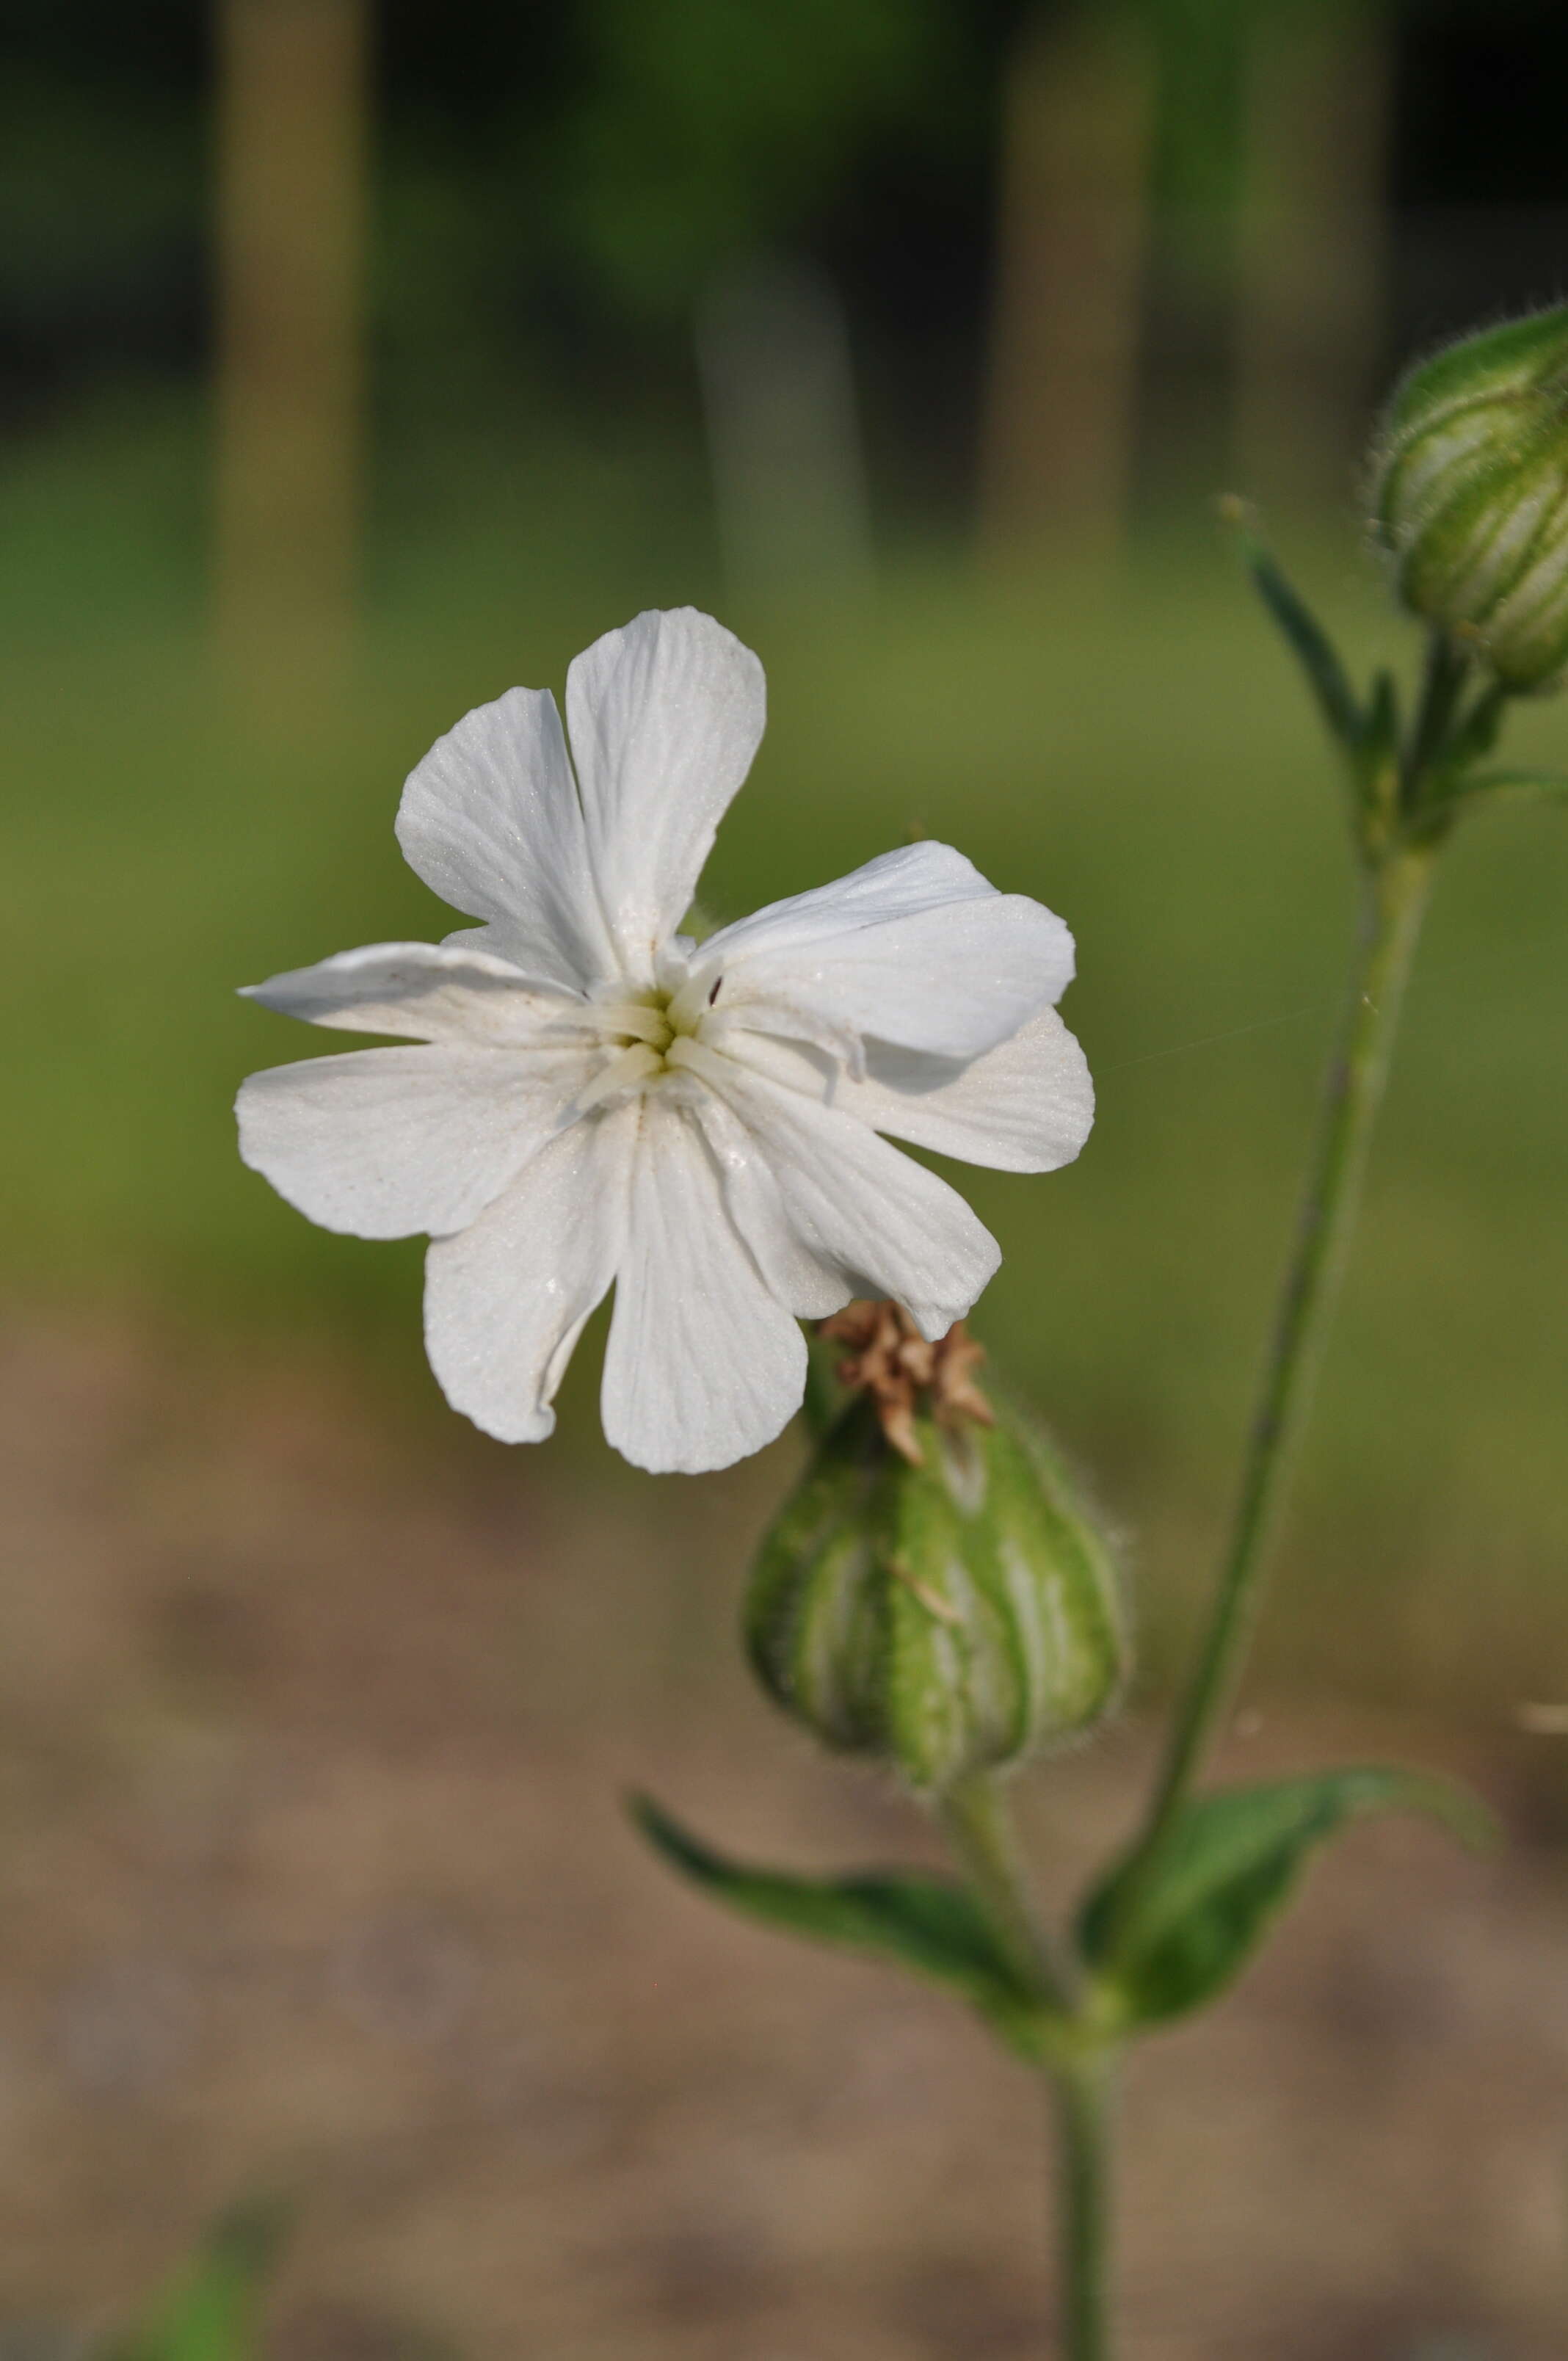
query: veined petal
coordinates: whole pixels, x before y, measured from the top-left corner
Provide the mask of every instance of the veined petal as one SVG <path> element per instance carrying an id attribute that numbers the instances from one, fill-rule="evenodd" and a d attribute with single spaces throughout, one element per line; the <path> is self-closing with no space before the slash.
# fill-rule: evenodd
<path id="1" fill-rule="evenodd" d="M 779 1433 L 802 1401 L 806 1365 L 806 1346 L 795 1319 L 772 1292 L 728 1213 L 718 1173 L 701 1132 L 685 1108 L 656 1093 L 645 1097 L 631 1188 L 629 1237 L 620 1270 L 603 1378 L 602 1413 L 606 1438 L 633 1464 L 654 1472 L 695 1472 L 724 1466 L 759 1449 Z"/>
<path id="2" fill-rule="evenodd" d="M 877 1130 L 968 1162 L 1012 1171 L 1040 1172 L 1059 1169 L 1080 1154 L 1093 1123 L 1094 1095 L 1085 1054 L 1055 1009 L 1045 1009 L 1005 1042 L 971 1061 L 946 1060 L 876 1041 L 868 1042 L 865 1079 L 842 1073 L 822 1055 L 787 1041 L 735 1034 L 726 1044 L 734 1056 L 773 1079 L 828 1103 Z"/>
<path id="3" fill-rule="evenodd" d="M 693 1114 L 700 1123 L 719 1173 L 729 1214 L 746 1243 L 771 1291 L 795 1317 L 817 1319 L 843 1308 L 854 1292 L 838 1265 L 816 1254 L 791 1221 L 778 1180 L 756 1137 L 713 1090 L 705 1090 L 693 1101 Z M 825 1074 L 838 1075 L 837 1066 L 820 1060 L 808 1071 L 807 1086 Z M 788 1061 L 802 1056 L 790 1044 L 768 1043 Z"/>
<path id="4" fill-rule="evenodd" d="M 594 883 L 587 830 L 554 699 L 549 692 L 516 687 L 469 713 L 437 742 L 407 778 L 396 823 L 399 841 L 411 866 L 445 902 L 496 927 L 496 947 L 529 972 L 580 990 L 614 972 L 615 961 Z"/>
<path id="5" fill-rule="evenodd" d="M 1031 1016 L 1057 1001 L 1074 972 L 1073 938 L 1057 916 L 1026 896 L 1000 895 L 960 853 L 944 845 L 922 842 L 887 853 L 837 883 L 772 906 L 707 939 L 683 997 L 696 1007 L 710 994 L 733 1023 L 829 1043 L 835 1029 L 955 1060 L 974 1058 L 1010 1037 Z"/>
<path id="6" fill-rule="evenodd" d="M 425 1337 L 431 1366 L 449 1403 L 489 1434 L 508 1443 L 543 1440 L 554 1427 L 551 1403 L 585 1322 L 607 1291 L 623 1256 L 637 1112 L 633 1105 L 580 1120 L 540 1150 L 481 1216 L 460 1234 L 433 1243 L 426 1259 Z"/>
<path id="7" fill-rule="evenodd" d="M 308 1217 L 331 1229 L 375 1238 L 454 1232 L 475 1219 L 565 1121 L 589 1060 L 565 1052 L 461 1051 L 424 1044 L 363 1050 L 272 1068 L 248 1078 L 236 1099 L 241 1158 Z"/>
<path id="8" fill-rule="evenodd" d="M 840 1275 L 849 1293 L 892 1297 L 903 1304 L 927 1337 L 937 1339 L 970 1309 L 1002 1259 L 996 1243 L 959 1195 L 945 1182 L 894 1148 L 853 1115 L 776 1082 L 727 1055 L 705 1057 L 700 1071 L 754 1136 L 774 1175 L 788 1218 L 807 1252 Z"/>
<path id="9" fill-rule="evenodd" d="M 243 995 L 281 1013 L 332 1028 L 409 1036 L 424 1040 L 520 1045 L 536 1038 L 542 1027 L 580 1017 L 583 1003 L 553 985 L 541 985 L 507 960 L 482 950 L 398 941 L 356 949 L 242 989 Z"/>
<path id="10" fill-rule="evenodd" d="M 718 821 L 748 772 L 765 723 L 765 687 L 762 664 L 729 631 L 695 609 L 647 612 L 599 639 L 571 664 L 566 688 L 567 717 L 598 897 L 630 973 L 640 984 L 653 983 L 656 950 L 672 934 L 689 906 Z"/>

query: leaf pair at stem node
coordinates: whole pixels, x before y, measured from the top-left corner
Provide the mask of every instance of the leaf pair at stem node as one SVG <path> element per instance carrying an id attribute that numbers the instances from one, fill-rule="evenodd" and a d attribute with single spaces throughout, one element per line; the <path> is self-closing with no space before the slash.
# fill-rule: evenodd
<path id="1" fill-rule="evenodd" d="M 919 1871 L 872 1871 L 817 1879 L 738 1862 L 713 1850 L 647 1797 L 633 1800 L 635 1823 L 666 1861 L 725 1907 L 806 1939 L 885 1960 L 965 1999 L 1012 2052 L 1036 2067 L 1059 2064 L 1194 2011 L 1217 1997 L 1239 1974 L 1287 1905 L 1312 1854 L 1354 1821 L 1390 1810 L 1422 1811 L 1471 1843 L 1483 1841 L 1490 1827 L 1483 1808 L 1463 1790 L 1430 1773 L 1360 1766 L 1218 1790 L 1189 1804 L 1157 1852 L 1131 1856 L 1091 1890 L 1076 1921 L 1079 1990 L 1069 2004 L 1046 2000 L 1022 1978 L 1005 1942 L 976 1896 L 951 1878 Z"/>

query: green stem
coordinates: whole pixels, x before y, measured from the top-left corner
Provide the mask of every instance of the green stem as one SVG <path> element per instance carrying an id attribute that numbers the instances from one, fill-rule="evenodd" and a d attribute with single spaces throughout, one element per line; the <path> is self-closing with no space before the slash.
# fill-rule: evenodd
<path id="1" fill-rule="evenodd" d="M 1058 2161 L 1056 2196 L 1062 2361 L 1106 2361 L 1109 2351 L 1109 2267 L 1111 2202 L 1108 2104 L 1116 2061 L 1111 2052 L 1096 2046 L 1059 2059 L 1047 2070 Z M 959 1783 L 942 1797 L 938 1809 L 949 1842 L 1016 1970 L 1042 2001 L 1067 2015 L 1072 2007 L 1068 1984 L 1051 1959 L 1036 1914 L 1003 1783 L 993 1774 L 981 1773 Z"/>
<path id="2" fill-rule="evenodd" d="M 1364 833 L 1365 892 L 1348 1003 L 1328 1078 L 1323 1112 L 1244 1465 L 1240 1495 L 1212 1612 L 1193 1675 L 1177 1714 L 1124 1903 L 1161 1855 L 1228 1717 L 1259 1610 L 1268 1561 L 1354 1231 L 1373 1130 L 1386 1084 L 1394 1038 L 1431 887 L 1434 848 L 1406 840 L 1389 845 Z M 1117 2062 L 1113 2051 L 1089 2041 L 1055 2058 L 1049 2070 L 1058 2158 L 1059 2267 L 1063 2361 L 1108 2361 L 1111 2244 L 1111 2104 Z M 1054 1968 L 1037 1925 L 999 1782 L 982 1774 L 954 1787 L 940 1806 L 949 1838 L 1014 1963 L 1043 2001 L 1077 2016 L 1070 1985 Z M 1453 732 L 1468 661 L 1435 634 L 1430 645 L 1423 697 L 1401 769 L 1402 807 L 1408 816 Z"/>
<path id="3" fill-rule="evenodd" d="M 1367 873 L 1360 935 L 1341 1041 L 1331 1066 L 1321 1124 L 1246 1455 L 1238 1504 L 1213 1614 L 1194 1675 L 1178 1715 L 1139 1852 L 1146 1856 L 1166 1835 L 1184 1805 L 1226 1718 L 1259 1609 L 1269 1551 L 1302 1430 L 1355 1218 L 1372 1131 L 1382 1095 L 1401 1003 L 1429 895 L 1432 852 L 1406 847 L 1388 852 Z M 1445 672 L 1438 680 L 1439 697 L 1448 694 Z"/>
<path id="4" fill-rule="evenodd" d="M 1103 2052 L 1056 2071 L 1051 2085 L 1058 2167 L 1057 2214 L 1060 2297 L 1060 2345 L 1063 2361 L 1106 2361 L 1111 2350 L 1111 2185 L 1110 2157 L 1114 2059 Z"/>
<path id="5" fill-rule="evenodd" d="M 1064 2011 L 1069 2005 L 1066 1987 L 1053 1966 L 1033 1903 L 1004 1785 L 993 1773 L 977 1773 L 956 1784 L 942 1797 L 938 1809 L 948 1840 L 1017 1973 L 1027 1986 L 1043 2000 Z"/>

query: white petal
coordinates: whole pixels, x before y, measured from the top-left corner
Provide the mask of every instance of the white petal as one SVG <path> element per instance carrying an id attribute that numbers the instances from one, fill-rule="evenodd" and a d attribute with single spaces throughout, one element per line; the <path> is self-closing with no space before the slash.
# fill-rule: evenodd
<path id="1" fill-rule="evenodd" d="M 425 1337 L 431 1366 L 449 1403 L 488 1433 L 506 1442 L 541 1441 L 554 1428 L 552 1401 L 585 1321 L 609 1288 L 624 1249 L 628 1191 L 638 1113 L 634 1105 L 576 1123 L 538 1154 L 480 1217 L 461 1234 L 433 1244 L 426 1259 Z"/>
<path id="2" fill-rule="evenodd" d="M 641 984 L 653 982 L 653 956 L 688 908 L 718 821 L 746 775 L 765 726 L 765 684 L 760 661 L 714 620 L 691 609 L 647 612 L 593 643 L 569 668 L 565 703 L 592 862 L 603 906 L 630 974 Z"/>
<path id="3" fill-rule="evenodd" d="M 707 939 L 686 992 L 694 1005 L 718 989 L 717 1007 L 736 1023 L 836 1045 L 834 1036 L 869 1036 L 938 1056 L 969 1060 L 993 1047 L 1059 996 L 1073 974 L 1073 938 L 1059 917 L 1026 896 L 999 895 L 964 857 L 949 847 L 923 842 L 887 853 L 840 881 L 771 906 Z"/>
<path id="4" fill-rule="evenodd" d="M 817 1319 L 843 1308 L 854 1291 L 837 1265 L 814 1253 L 791 1221 L 779 1183 L 755 1136 L 713 1091 L 703 1091 L 693 1105 L 719 1172 L 729 1215 L 752 1254 L 771 1292 L 797 1317 Z M 822 1062 L 807 1070 L 806 1087 L 825 1097 L 826 1087 L 817 1087 L 823 1074 L 837 1076 L 838 1067 Z M 795 1060 L 801 1055 L 787 1044 L 771 1043 L 786 1060 Z"/>
<path id="5" fill-rule="evenodd" d="M 543 987 L 505 959 L 476 949 L 403 942 L 370 946 L 345 952 L 241 989 L 244 995 L 279 1012 L 338 1029 L 403 1035 L 422 1039 L 518 1045 L 536 1038 L 541 1026 L 580 1017 L 583 1003 L 553 986 Z"/>
<path id="6" fill-rule="evenodd" d="M 452 906 L 496 925 L 497 947 L 530 972 L 576 989 L 612 974 L 615 964 L 595 887 L 583 815 L 554 700 L 549 693 L 518 687 L 469 713 L 438 741 L 407 778 L 396 823 L 400 845 L 416 873 Z"/>
<path id="7" fill-rule="evenodd" d="M 998 1246 L 956 1191 L 896 1150 L 852 1115 L 775 1082 L 729 1057 L 714 1056 L 700 1070 L 754 1136 L 775 1177 L 790 1221 L 808 1252 L 839 1274 L 850 1293 L 891 1297 L 903 1304 L 927 1337 L 938 1338 L 970 1310 L 1001 1262 Z"/>
<path id="8" fill-rule="evenodd" d="M 974 1164 L 1021 1172 L 1042 1172 L 1061 1168 L 1079 1155 L 1092 1126 L 1095 1096 L 1083 1050 L 1054 1009 L 1046 1009 L 1025 1025 L 1014 1037 L 970 1062 L 942 1060 L 874 1041 L 867 1045 L 867 1074 L 858 1081 L 810 1049 L 764 1037 L 730 1036 L 726 1046 L 749 1065 L 861 1119 L 874 1129 Z"/>
<path id="9" fill-rule="evenodd" d="M 465 1052 L 423 1044 L 358 1051 L 274 1068 L 248 1078 L 236 1099 L 241 1157 L 301 1212 L 328 1228 L 375 1239 L 456 1230 L 473 1220 L 565 1121 L 587 1060 L 561 1053 Z"/>
<path id="10" fill-rule="evenodd" d="M 770 1291 L 727 1212 L 718 1173 L 700 1132 L 685 1110 L 656 1092 L 645 1097 L 630 1201 L 630 1235 L 620 1273 L 603 1377 L 602 1411 L 606 1438 L 633 1464 L 654 1472 L 696 1472 L 728 1466 L 773 1440 L 798 1407 L 804 1391 L 807 1351 L 796 1322 Z"/>

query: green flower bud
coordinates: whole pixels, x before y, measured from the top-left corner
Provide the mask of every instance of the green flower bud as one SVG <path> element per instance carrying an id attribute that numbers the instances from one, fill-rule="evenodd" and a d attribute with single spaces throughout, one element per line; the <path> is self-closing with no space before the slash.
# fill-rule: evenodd
<path id="1" fill-rule="evenodd" d="M 1550 684 L 1568 664 L 1568 306 L 1561 306 L 1466 339 L 1410 371 L 1394 395 L 1374 459 L 1375 535 L 1391 556 L 1398 593 L 1415 613 L 1472 642 L 1505 685 L 1520 691 Z"/>
<path id="2" fill-rule="evenodd" d="M 925 1380 L 883 1369 L 838 1419 L 760 1550 L 747 1598 L 746 1636 L 751 1664 L 773 1698 L 832 1747 L 888 1761 L 915 1789 L 938 1792 L 970 1773 L 1014 1762 L 1093 1723 L 1113 1703 L 1124 1672 L 1125 1637 L 1118 1581 L 1107 1547 L 1079 1503 L 1056 1452 L 1036 1430 L 978 1396 L 968 1371 L 978 1352 L 958 1331 L 936 1348 L 920 1341 L 892 1305 L 872 1316 L 898 1323 L 904 1358 L 928 1366 Z"/>

